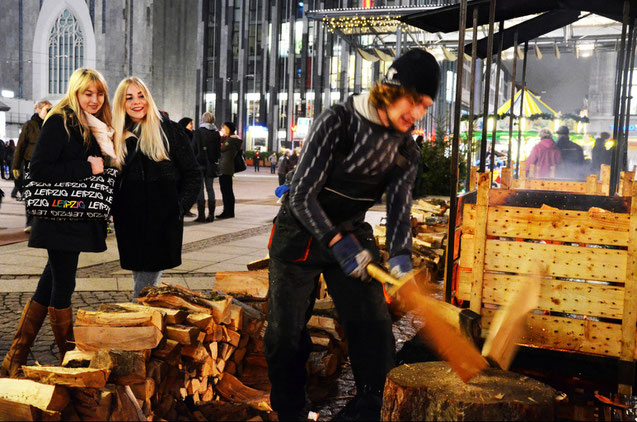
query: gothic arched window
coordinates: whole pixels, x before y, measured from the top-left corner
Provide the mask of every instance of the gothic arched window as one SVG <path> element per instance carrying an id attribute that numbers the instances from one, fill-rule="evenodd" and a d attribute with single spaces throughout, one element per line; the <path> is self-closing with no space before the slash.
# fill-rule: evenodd
<path id="1" fill-rule="evenodd" d="M 48 90 L 50 94 L 62 94 L 66 93 L 69 78 L 72 72 L 76 69 L 83 66 L 84 62 L 84 38 L 78 22 L 73 14 L 66 8 L 56 20 L 50 32 L 48 46 L 49 51 L 48 55 L 49 61 L 49 88 Z"/>

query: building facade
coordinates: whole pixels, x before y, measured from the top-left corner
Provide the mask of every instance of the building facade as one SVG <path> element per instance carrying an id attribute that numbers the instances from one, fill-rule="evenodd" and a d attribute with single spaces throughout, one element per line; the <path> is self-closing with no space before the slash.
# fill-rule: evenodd
<path id="1" fill-rule="evenodd" d="M 54 103 L 64 95 L 70 74 L 78 67 L 92 67 L 102 72 L 108 84 L 111 97 L 121 79 L 131 75 L 138 76 L 148 84 L 159 107 L 176 120 L 184 116 L 193 117 L 200 112 L 198 99 L 201 95 L 197 90 L 201 59 L 200 36 L 201 0 L 1 0 L 0 31 L 4 36 L 0 48 L 0 88 L 3 94 L 1 101 L 11 108 L 6 113 L 6 126 L 2 138 L 17 138 L 21 125 L 33 114 L 33 103 L 41 99 L 47 99 Z"/>

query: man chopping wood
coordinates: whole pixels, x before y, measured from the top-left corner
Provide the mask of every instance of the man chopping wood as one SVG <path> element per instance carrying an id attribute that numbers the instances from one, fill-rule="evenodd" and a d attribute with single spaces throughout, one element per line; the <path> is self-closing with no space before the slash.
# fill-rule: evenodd
<path id="1" fill-rule="evenodd" d="M 276 218 L 270 244 L 270 287 L 268 325 L 265 337 L 266 355 L 271 385 L 271 404 L 281 420 L 306 420 L 306 364 L 312 345 L 306 324 L 312 313 L 319 277 L 323 274 L 348 340 L 349 355 L 357 389 L 356 397 L 336 416 L 336 420 L 379 420 L 383 393 L 386 373 L 395 366 L 395 342 L 381 283 L 371 280 L 366 270 L 367 263 L 380 259 L 371 226 L 363 221 L 366 213 L 386 192 L 387 210 L 387 246 L 390 253 L 389 265 L 393 275 L 399 277 L 412 270 L 411 252 L 412 248 L 410 219 L 411 195 L 419 159 L 418 149 L 410 133 L 415 123 L 422 119 L 436 96 L 440 75 L 439 65 L 431 54 L 416 48 L 396 59 L 381 82 L 375 85 L 369 94 L 352 96 L 322 113 L 316 120 L 306 141 L 288 193 Z"/>

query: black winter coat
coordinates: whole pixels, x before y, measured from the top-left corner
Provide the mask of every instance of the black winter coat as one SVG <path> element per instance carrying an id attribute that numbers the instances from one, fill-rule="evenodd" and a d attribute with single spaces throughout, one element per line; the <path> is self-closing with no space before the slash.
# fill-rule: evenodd
<path id="1" fill-rule="evenodd" d="M 69 131 L 67 135 L 62 116 L 58 114 L 49 117 L 43 125 L 30 162 L 30 176 L 33 180 L 47 182 L 76 181 L 92 176 L 91 166 L 87 159 L 90 155 L 102 157 L 101 151 L 93 136 L 87 150 L 81 133 L 79 123 L 72 114 L 68 120 L 67 125 Z M 98 220 L 83 222 L 57 221 L 42 219 L 35 217 L 32 223 L 32 231 L 28 242 L 29 247 L 57 250 L 84 252 L 101 252 L 106 250 L 106 222 Z"/>
<path id="2" fill-rule="evenodd" d="M 29 121 L 24 124 L 19 137 L 12 163 L 8 163 L 13 170 L 22 170 L 22 165 L 24 161 L 30 161 L 43 123 L 43 121 L 36 112 L 34 113 Z"/>
<path id="3" fill-rule="evenodd" d="M 165 118 L 162 122 L 162 128 L 168 140 L 170 160 L 155 162 L 136 149 L 138 141 L 136 137 L 131 137 L 126 140 L 128 153 L 116 190 L 113 208 L 113 214 L 121 267 L 132 271 L 158 271 L 175 267 L 180 265 L 183 234 L 183 215 L 194 203 L 198 195 L 201 183 L 201 176 L 189 140 L 181 127 Z"/>
<path id="4" fill-rule="evenodd" d="M 206 177 L 217 177 L 218 175 L 219 167 L 221 139 L 219 132 L 212 125 L 212 130 L 202 126 L 195 130 L 193 136 L 193 149 L 200 169 Z"/>

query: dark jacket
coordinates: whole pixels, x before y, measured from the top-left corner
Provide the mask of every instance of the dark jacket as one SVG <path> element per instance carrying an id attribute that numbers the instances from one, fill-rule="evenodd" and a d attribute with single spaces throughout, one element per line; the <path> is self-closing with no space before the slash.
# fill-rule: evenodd
<path id="1" fill-rule="evenodd" d="M 220 149 L 221 153 L 220 170 L 220 175 L 228 175 L 232 176 L 234 173 L 234 160 L 236 155 L 242 148 L 242 140 L 236 135 L 231 135 L 224 139 Z"/>
<path id="2" fill-rule="evenodd" d="M 138 140 L 134 135 L 126 140 L 128 153 L 115 194 L 113 214 L 121 267 L 132 271 L 157 271 L 180 266 L 183 234 L 183 215 L 194 203 L 200 190 L 201 176 L 186 134 L 176 123 L 164 118 L 162 128 L 168 140 L 170 160 L 155 162 L 136 149 Z"/>
<path id="3" fill-rule="evenodd" d="M 80 130 L 80 125 L 72 113 L 67 122 L 69 135 L 66 131 L 62 116 L 58 114 L 49 117 L 43 125 L 30 162 L 30 176 L 33 180 L 47 182 L 76 181 L 92 176 L 91 165 L 86 159 L 90 156 L 103 156 L 93 136 L 87 149 Z M 56 221 L 42 219 L 35 217 L 32 224 L 32 230 L 29 240 L 30 247 L 69 251 L 100 252 L 106 250 L 106 222 L 98 220 L 83 222 Z"/>
<path id="4" fill-rule="evenodd" d="M 280 158 L 279 163 L 278 174 L 286 175 L 290 170 L 290 168 L 289 157 L 288 157 L 284 155 Z"/>
<path id="5" fill-rule="evenodd" d="M 30 161 L 43 123 L 43 121 L 36 112 L 34 113 L 29 121 L 24 124 L 21 131 L 16 148 L 16 150 L 11 165 L 12 170 L 21 170 L 21 167 L 24 161 Z"/>
<path id="6" fill-rule="evenodd" d="M 288 159 L 289 161 L 289 170 L 291 170 L 295 168 L 298 165 L 299 157 L 296 153 L 295 151 L 293 154 L 292 153 Z"/>
<path id="7" fill-rule="evenodd" d="M 206 177 L 217 177 L 218 175 L 219 162 L 221 154 L 220 150 L 221 142 L 221 138 L 219 133 L 215 126 L 211 124 L 207 128 L 204 124 L 194 131 L 193 140 L 193 149 L 200 169 Z"/>
<path id="8" fill-rule="evenodd" d="M 561 155 L 561 162 L 557 169 L 557 177 L 564 179 L 581 180 L 587 176 L 583 174 L 587 169 L 584 168 L 584 159 L 583 148 L 570 140 L 568 135 L 558 135 L 557 147 L 560 149 Z"/>
<path id="9" fill-rule="evenodd" d="M 612 160 L 612 150 L 607 150 L 605 146 L 606 140 L 601 138 L 597 138 L 591 154 L 592 155 L 590 173 L 593 174 L 600 174 L 600 168 L 602 164 L 610 165 Z"/>

